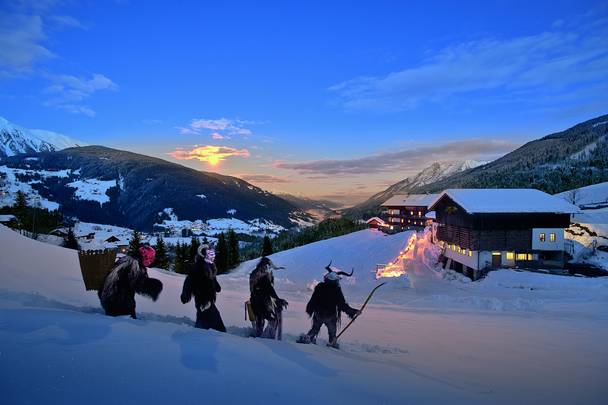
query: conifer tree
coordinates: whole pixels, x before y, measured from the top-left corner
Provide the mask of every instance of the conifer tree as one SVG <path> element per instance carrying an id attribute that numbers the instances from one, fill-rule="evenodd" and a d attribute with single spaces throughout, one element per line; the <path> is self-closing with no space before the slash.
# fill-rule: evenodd
<path id="1" fill-rule="evenodd" d="M 187 247 L 187 245 L 183 245 L 178 241 L 175 247 L 175 255 L 173 271 L 177 273 L 184 274 L 187 272 L 186 259 L 184 253 L 184 247 Z"/>
<path id="2" fill-rule="evenodd" d="M 26 197 L 24 193 L 20 189 L 16 195 L 16 201 L 13 207 L 15 215 L 19 224 L 19 229 L 25 229 L 26 225 L 28 221 L 28 209 Z"/>
<path id="3" fill-rule="evenodd" d="M 263 239 L 262 254 L 261 252 L 262 257 L 268 256 L 272 254 L 273 254 L 273 249 L 271 240 L 266 234 Z"/>
<path id="4" fill-rule="evenodd" d="M 133 230 L 132 236 L 129 242 L 128 250 L 128 254 L 134 257 L 137 257 L 139 253 L 139 249 L 141 242 L 141 235 L 137 230 Z"/>
<path id="5" fill-rule="evenodd" d="M 154 265 L 159 268 L 165 269 L 169 269 L 170 262 L 169 258 L 167 254 L 167 248 L 163 238 L 159 235 L 157 238 L 157 242 L 155 248 L 156 253 Z"/>
<path id="6" fill-rule="evenodd" d="M 228 248 L 228 268 L 231 269 L 236 267 L 240 263 L 239 244 L 238 239 L 236 233 L 233 229 L 229 229 L 228 234 L 227 242 Z"/>
<path id="7" fill-rule="evenodd" d="M 194 236 L 192 236 L 192 237 L 189 249 L 189 258 L 191 263 L 194 263 L 195 258 L 197 254 L 198 249 L 200 245 L 200 242 L 198 238 Z"/>
<path id="8" fill-rule="evenodd" d="M 73 228 L 70 228 L 65 238 L 64 237 L 63 247 L 71 249 L 78 250 L 80 249 L 79 244 L 76 238 L 74 233 Z"/>
<path id="9" fill-rule="evenodd" d="M 215 263 L 219 274 L 227 272 L 228 268 L 228 248 L 225 235 L 226 234 L 222 233 L 218 236 L 218 240 L 216 248 L 216 256 Z"/>

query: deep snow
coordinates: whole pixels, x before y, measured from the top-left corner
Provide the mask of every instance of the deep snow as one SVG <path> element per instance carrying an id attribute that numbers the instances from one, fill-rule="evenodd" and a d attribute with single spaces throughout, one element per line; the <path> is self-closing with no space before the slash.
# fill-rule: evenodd
<path id="1" fill-rule="evenodd" d="M 368 230 L 274 254 L 273 261 L 288 268 L 277 272 L 277 291 L 290 302 L 284 321 L 285 340 L 280 342 L 246 338 L 247 324 L 243 318 L 243 302 L 248 294 L 247 273 L 255 263 L 245 263 L 233 274 L 219 277 L 223 288 L 217 301 L 230 334 L 192 329 L 193 305 L 178 302 L 183 276 L 151 269 L 149 274 L 162 280 L 165 287 L 157 303 L 137 296 L 139 319 L 109 318 L 101 313 L 95 292 L 85 292 L 75 251 L 30 240 L 0 225 L 0 389 L 5 403 L 30 402 L 61 403 L 199 403 L 212 402 L 331 403 L 601 403 L 608 393 L 604 379 L 608 369 L 608 350 L 605 343 L 608 326 L 608 279 L 587 279 L 497 270 L 482 282 L 466 282 L 457 275 L 438 271 L 433 267 L 434 249 L 424 237 L 419 238 L 414 259 L 407 263 L 408 277 L 389 280 L 343 338 L 341 351 L 293 343 L 297 335 L 310 326 L 303 309 L 310 292 L 307 285 L 322 276 L 328 260 L 333 258 L 333 265 L 346 269 L 354 267 L 357 278 L 342 285 L 352 306 L 359 306 L 369 288 L 377 283 L 371 267 L 394 259 L 411 235 L 406 233 L 389 236 Z"/>

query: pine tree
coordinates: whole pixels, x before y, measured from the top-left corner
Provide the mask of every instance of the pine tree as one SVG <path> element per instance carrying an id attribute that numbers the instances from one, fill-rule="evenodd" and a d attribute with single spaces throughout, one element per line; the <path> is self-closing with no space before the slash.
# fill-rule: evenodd
<path id="1" fill-rule="evenodd" d="M 136 258 L 139 253 L 139 249 L 141 242 L 141 236 L 140 234 L 137 230 L 133 230 L 132 236 L 130 241 L 129 242 L 128 250 L 128 254 Z"/>
<path id="2" fill-rule="evenodd" d="M 65 238 L 64 237 L 63 247 L 71 249 L 78 250 L 80 249 L 79 244 L 76 238 L 74 233 L 73 228 L 70 228 Z"/>
<path id="3" fill-rule="evenodd" d="M 273 254 L 273 248 L 271 239 L 266 235 L 265 235 L 263 239 L 262 254 L 261 252 L 262 257 L 268 256 Z"/>
<path id="4" fill-rule="evenodd" d="M 24 193 L 19 189 L 16 196 L 16 201 L 13 207 L 14 212 L 16 217 L 19 224 L 19 229 L 25 229 L 26 225 L 28 221 L 28 209 L 26 197 Z"/>
<path id="5" fill-rule="evenodd" d="M 192 237 L 189 249 L 189 256 L 191 263 L 193 263 L 197 254 L 198 249 L 200 246 L 200 242 L 197 237 L 193 236 Z"/>
<path id="6" fill-rule="evenodd" d="M 184 274 L 186 273 L 187 269 L 184 252 L 184 247 L 186 246 L 178 242 L 175 247 L 175 255 L 173 271 L 177 273 Z"/>
<path id="7" fill-rule="evenodd" d="M 216 248 L 216 256 L 215 263 L 219 274 L 227 272 L 228 268 L 228 247 L 226 242 L 226 238 L 224 233 L 222 233 L 218 236 L 218 240 Z"/>
<path id="8" fill-rule="evenodd" d="M 228 268 L 231 269 L 236 267 L 240 263 L 239 244 L 238 239 L 236 233 L 233 229 L 229 229 L 228 234 L 227 242 L 228 246 Z"/>
<path id="9" fill-rule="evenodd" d="M 163 238 L 159 235 L 157 238 L 157 242 L 155 248 L 156 253 L 155 260 L 155 266 L 159 268 L 165 269 L 169 269 L 170 263 L 169 258 L 167 254 L 167 248 Z"/>

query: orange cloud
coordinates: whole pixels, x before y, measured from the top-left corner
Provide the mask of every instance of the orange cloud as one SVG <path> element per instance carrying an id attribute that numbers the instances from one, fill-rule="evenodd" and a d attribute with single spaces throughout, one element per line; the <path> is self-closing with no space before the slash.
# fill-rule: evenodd
<path id="1" fill-rule="evenodd" d="M 200 161 L 207 162 L 211 165 L 214 166 L 230 157 L 249 157 L 251 153 L 246 149 L 239 149 L 223 146 L 206 145 L 202 146 L 197 146 L 191 150 L 175 149 L 177 150 L 167 153 L 172 157 L 179 160 L 191 160 L 195 159 Z"/>

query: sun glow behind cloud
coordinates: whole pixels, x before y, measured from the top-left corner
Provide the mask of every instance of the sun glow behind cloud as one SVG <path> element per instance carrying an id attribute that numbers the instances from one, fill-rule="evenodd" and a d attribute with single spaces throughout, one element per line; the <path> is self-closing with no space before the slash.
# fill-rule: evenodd
<path id="1" fill-rule="evenodd" d="M 251 153 L 246 149 L 238 149 L 224 146 L 208 145 L 201 146 L 197 146 L 190 150 L 178 149 L 168 153 L 172 157 L 179 160 L 198 160 L 202 162 L 206 162 L 212 166 L 216 166 L 221 162 L 230 157 L 249 157 Z"/>

